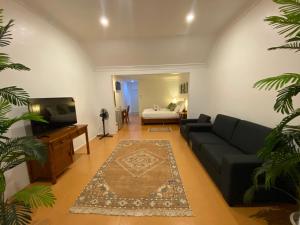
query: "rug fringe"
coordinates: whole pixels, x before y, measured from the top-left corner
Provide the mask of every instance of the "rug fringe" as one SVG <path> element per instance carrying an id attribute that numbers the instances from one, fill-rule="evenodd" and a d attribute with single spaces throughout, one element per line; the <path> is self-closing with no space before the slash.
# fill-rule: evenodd
<path id="1" fill-rule="evenodd" d="M 181 217 L 188 217 L 193 216 L 191 210 L 189 209 L 168 210 L 166 209 L 132 209 L 134 210 L 128 209 L 108 209 L 100 208 L 80 207 L 72 207 L 68 210 L 72 213 L 79 213 L 94 214 L 98 214 L 114 216 L 135 216 L 139 217 L 140 216 L 160 216 Z"/>

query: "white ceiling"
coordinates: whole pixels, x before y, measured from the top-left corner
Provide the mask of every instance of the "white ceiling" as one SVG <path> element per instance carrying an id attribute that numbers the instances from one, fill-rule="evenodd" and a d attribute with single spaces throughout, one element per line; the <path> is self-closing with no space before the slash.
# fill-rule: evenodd
<path id="1" fill-rule="evenodd" d="M 127 65 L 170 64 L 204 62 L 207 57 L 215 39 L 222 29 L 244 9 L 254 2 L 250 0 L 134 0 L 19 0 L 40 14 L 61 27 L 81 42 L 96 65 L 97 66 Z M 99 19 L 101 15 L 106 15 L 110 22 L 110 27 L 104 28 L 100 25 Z M 195 15 L 195 19 L 193 23 L 188 25 L 185 21 L 185 15 L 192 10 Z M 170 42 L 166 41 L 170 38 Z"/>
<path id="2" fill-rule="evenodd" d="M 107 39 L 140 38 L 159 37 L 183 35 L 206 35 L 215 34 L 239 12 L 244 7 L 249 4 L 250 0 L 151 0 L 21 0 L 28 5 L 33 7 L 62 25 L 65 28 L 74 34 L 81 40 L 88 41 L 92 40 Z M 106 28 L 101 27 L 98 21 L 100 16 L 104 14 L 110 19 L 110 26 Z M 192 10 L 195 15 L 195 20 L 193 24 L 189 25 L 185 24 L 185 15 Z"/>

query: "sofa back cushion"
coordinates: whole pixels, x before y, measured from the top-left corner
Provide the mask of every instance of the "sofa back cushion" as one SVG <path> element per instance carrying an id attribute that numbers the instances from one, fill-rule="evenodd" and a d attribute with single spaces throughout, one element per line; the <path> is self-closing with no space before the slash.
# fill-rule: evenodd
<path id="1" fill-rule="evenodd" d="M 211 119 L 211 117 L 207 115 L 203 114 L 200 114 L 200 115 L 197 122 L 200 123 L 209 123 Z"/>
<path id="2" fill-rule="evenodd" d="M 248 121 L 240 120 L 234 132 L 230 143 L 241 149 L 244 153 L 249 154 L 256 154 L 258 150 L 262 148 L 264 144 L 265 139 L 271 131 L 271 129 L 267 127 L 257 124 Z"/>
<path id="3" fill-rule="evenodd" d="M 232 117 L 220 114 L 219 113 L 216 117 L 216 118 L 213 125 L 213 132 L 217 135 L 228 141 L 232 138 L 232 135 L 235 128 L 239 119 Z"/>

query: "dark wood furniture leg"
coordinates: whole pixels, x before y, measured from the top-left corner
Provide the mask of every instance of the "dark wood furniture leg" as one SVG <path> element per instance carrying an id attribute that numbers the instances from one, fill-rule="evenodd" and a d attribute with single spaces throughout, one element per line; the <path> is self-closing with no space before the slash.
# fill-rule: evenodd
<path id="1" fill-rule="evenodd" d="M 87 154 L 90 154 L 89 141 L 88 135 L 88 131 L 86 127 L 85 132 L 86 141 L 87 149 Z"/>

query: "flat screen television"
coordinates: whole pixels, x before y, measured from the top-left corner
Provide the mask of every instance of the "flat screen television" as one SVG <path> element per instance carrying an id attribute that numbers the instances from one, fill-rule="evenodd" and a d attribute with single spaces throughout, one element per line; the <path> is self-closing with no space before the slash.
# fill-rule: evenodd
<path id="1" fill-rule="evenodd" d="M 50 131 L 63 127 L 72 125 L 77 123 L 76 111 L 75 106 L 75 100 L 71 97 L 61 97 L 59 98 L 31 98 L 29 102 L 29 112 L 33 112 L 38 114 L 42 116 L 49 123 L 44 123 L 33 121 L 31 121 L 32 132 L 34 136 L 39 136 L 47 133 Z"/>

